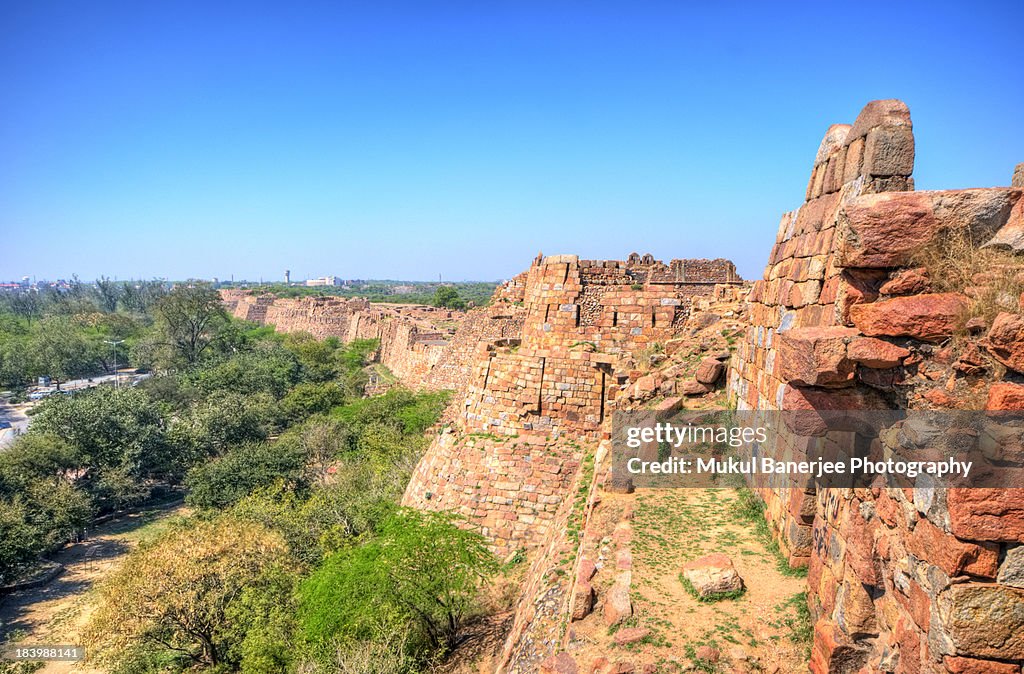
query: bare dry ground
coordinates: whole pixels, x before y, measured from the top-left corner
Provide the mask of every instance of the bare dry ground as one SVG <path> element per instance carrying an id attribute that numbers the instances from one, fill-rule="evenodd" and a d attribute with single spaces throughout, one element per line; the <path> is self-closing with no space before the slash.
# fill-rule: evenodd
<path id="1" fill-rule="evenodd" d="M 614 522 L 616 514 L 632 509 L 632 588 L 633 616 L 619 626 L 606 627 L 599 608 L 584 620 L 573 624 L 575 645 L 580 646 L 578 661 L 584 666 L 600 653 L 612 659 L 653 665 L 658 672 L 694 671 L 717 672 L 793 672 L 805 670 L 811 637 L 802 575 L 781 564 L 768 537 L 738 509 L 738 490 L 689 488 L 685 489 L 639 489 L 632 495 L 608 495 L 601 506 Z M 689 593 L 681 581 L 681 568 L 686 562 L 717 551 L 729 555 L 747 587 L 741 596 L 705 603 Z M 616 630 L 641 626 L 652 631 L 641 643 L 617 646 L 612 643 Z M 721 653 L 716 663 L 696 658 L 701 646 L 710 646 Z"/>
<path id="2" fill-rule="evenodd" d="M 87 540 L 68 546 L 52 557 L 66 568 L 62 574 L 44 585 L 15 592 L 0 598 L 0 643 L 28 645 L 79 645 L 81 634 L 95 606 L 94 586 L 121 564 L 126 554 L 141 542 L 152 539 L 177 517 L 187 513 L 183 505 L 170 509 L 145 511 L 128 515 L 102 525 L 89 533 Z M 98 671 L 81 662 L 46 662 L 38 671 L 47 674 L 90 673 Z"/>

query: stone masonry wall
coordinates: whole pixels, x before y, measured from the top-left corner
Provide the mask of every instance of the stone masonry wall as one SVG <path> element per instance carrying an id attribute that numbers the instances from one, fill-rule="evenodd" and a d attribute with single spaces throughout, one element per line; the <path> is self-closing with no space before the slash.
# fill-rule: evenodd
<path id="1" fill-rule="evenodd" d="M 693 296 L 713 293 L 720 283 L 741 284 L 730 261 L 674 260 L 668 266 L 649 257 L 627 261 L 586 261 L 571 255 L 538 257 L 528 271 L 496 290 L 493 313 L 517 312 L 519 331 L 478 341 L 465 393 L 455 401 L 459 412 L 451 429 L 436 440 L 415 471 L 402 502 L 409 506 L 459 511 L 483 529 L 499 552 L 540 545 L 550 533 L 551 523 L 576 474 L 584 446 L 600 438 L 603 422 L 629 378 L 623 369 L 634 353 L 670 339 L 687 315 Z"/>
<path id="2" fill-rule="evenodd" d="M 737 407 L 744 410 L 971 409 L 1021 409 L 1024 405 L 1024 322 L 1018 296 L 1000 291 L 1002 280 L 1024 272 L 1024 265 L 974 274 L 967 287 L 956 289 L 921 262 L 921 251 L 950 249 L 952 241 L 967 241 L 969 251 L 991 246 L 1018 251 L 1024 222 L 1024 201 L 1020 187 L 913 192 L 914 142 L 909 112 L 899 100 L 869 102 L 852 125 L 831 126 L 819 148 L 803 206 L 784 215 L 763 278 L 755 283 L 749 296 L 750 327 L 731 364 L 729 392 Z M 793 565 L 809 565 L 808 600 L 815 619 L 812 672 L 1020 672 L 1024 651 L 1024 489 L 820 489 L 778 484 L 760 491 L 780 544 Z M 965 435 L 984 451 L 1020 458 L 1020 428 L 1009 428 L 998 442 Z M 798 460 L 817 448 L 794 442 L 780 458 Z M 919 447 L 930 447 L 939 434 L 916 427 Z M 978 309 L 985 301 L 998 304 L 994 317 Z M 880 442 L 857 436 L 848 441 Z"/>
<path id="3" fill-rule="evenodd" d="M 518 324 L 515 311 L 496 313 L 488 308 L 473 310 L 468 313 L 415 305 L 373 304 L 362 298 L 312 297 L 296 299 L 276 298 L 270 295 L 254 295 L 246 291 L 224 290 L 221 295 L 227 309 L 237 318 L 274 326 L 276 331 L 283 333 L 306 332 L 318 339 L 335 337 L 347 343 L 357 339 L 380 339 L 379 360 L 407 386 L 417 388 L 462 390 L 465 386 L 477 341 L 517 330 Z M 461 332 L 454 329 L 465 320 L 469 329 Z"/>

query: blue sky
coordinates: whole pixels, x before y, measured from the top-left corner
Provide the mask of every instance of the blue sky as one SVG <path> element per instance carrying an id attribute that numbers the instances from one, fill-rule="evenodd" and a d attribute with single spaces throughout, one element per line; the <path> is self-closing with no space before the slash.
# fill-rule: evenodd
<path id="1" fill-rule="evenodd" d="M 553 2 L 249 2 L 4 2 L 0 7 L 0 250 L 0 278 L 66 276 L 276 278 L 291 268 L 293 279 L 334 273 L 346 278 L 489 279 L 508 277 L 525 268 L 538 251 L 622 260 L 632 250 L 658 257 L 730 257 L 745 277 L 760 277 L 781 213 L 800 205 L 817 145 L 829 123 L 850 122 L 870 99 L 900 97 L 909 103 L 916 128 L 918 189 L 1008 185 L 1014 164 L 1024 161 L 1024 72 L 1020 66 L 1024 2 L 816 3 Z"/>

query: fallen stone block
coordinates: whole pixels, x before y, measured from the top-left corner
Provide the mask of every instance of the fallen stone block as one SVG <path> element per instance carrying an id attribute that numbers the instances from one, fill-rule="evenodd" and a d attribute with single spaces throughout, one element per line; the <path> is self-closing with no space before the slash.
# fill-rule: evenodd
<path id="1" fill-rule="evenodd" d="M 615 634 L 613 639 L 615 643 L 620 646 L 637 643 L 641 641 L 650 635 L 651 629 L 640 627 L 633 627 L 631 628 L 625 628 L 618 630 Z"/>
<path id="2" fill-rule="evenodd" d="M 720 379 L 725 370 L 724 364 L 719 360 L 715 358 L 705 358 L 698 367 L 695 374 L 695 378 L 697 382 L 705 385 L 712 386 Z"/>
<path id="3" fill-rule="evenodd" d="M 713 647 L 705 645 L 697 648 L 695 654 L 696 659 L 705 663 L 713 664 L 718 662 L 720 658 L 720 651 Z"/>
<path id="4" fill-rule="evenodd" d="M 689 397 L 703 395 L 712 390 L 710 387 L 695 380 L 684 380 L 677 383 L 676 393 Z"/>
<path id="5" fill-rule="evenodd" d="M 632 605 L 630 597 L 631 573 L 627 571 L 619 574 L 615 581 L 606 593 L 602 612 L 605 624 L 609 626 L 616 625 L 632 616 Z"/>
<path id="6" fill-rule="evenodd" d="M 1018 372 L 1024 372 L 1024 315 L 1003 312 L 996 316 L 983 345 L 994 358 L 1007 367 Z"/>
<path id="7" fill-rule="evenodd" d="M 573 657 L 567 653 L 563 651 L 546 659 L 541 662 L 539 669 L 540 674 L 575 674 L 579 671 L 578 666 Z"/>
<path id="8" fill-rule="evenodd" d="M 900 271 L 878 289 L 880 294 L 893 296 L 900 295 L 909 295 L 927 292 L 931 286 L 931 280 L 928 272 L 924 267 L 920 267 Z"/>
<path id="9" fill-rule="evenodd" d="M 699 598 L 703 600 L 714 600 L 724 595 L 740 592 L 744 589 L 743 581 L 729 557 L 720 553 L 714 553 L 686 563 L 683 568 L 683 575 L 693 588 Z"/>
<path id="10" fill-rule="evenodd" d="M 1024 386 L 1015 383 L 1005 382 L 1000 382 L 995 384 L 990 388 L 985 410 L 991 410 L 1014 411 L 1024 410 Z"/>

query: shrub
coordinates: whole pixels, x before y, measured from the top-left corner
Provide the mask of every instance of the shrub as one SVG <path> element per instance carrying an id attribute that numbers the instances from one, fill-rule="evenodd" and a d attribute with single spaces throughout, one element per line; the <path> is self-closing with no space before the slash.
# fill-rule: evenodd
<path id="1" fill-rule="evenodd" d="M 249 442 L 231 449 L 224 455 L 197 466 L 190 471 L 186 479 L 186 485 L 189 489 L 187 500 L 189 504 L 207 509 L 222 509 L 232 505 L 258 488 L 266 487 L 280 481 L 287 485 L 299 485 L 305 481 L 305 455 L 301 447 L 288 443 Z"/>
<path id="2" fill-rule="evenodd" d="M 481 583 L 497 569 L 497 562 L 488 550 L 481 534 L 458 528 L 450 515 L 401 509 L 381 523 L 378 535 L 361 545 L 342 550 L 334 554 L 300 586 L 300 621 L 305 638 L 315 644 L 326 645 L 349 639 L 372 640 L 381 633 L 410 628 L 414 636 L 409 650 L 446 651 L 454 646 L 465 623 L 477 607 Z"/>

